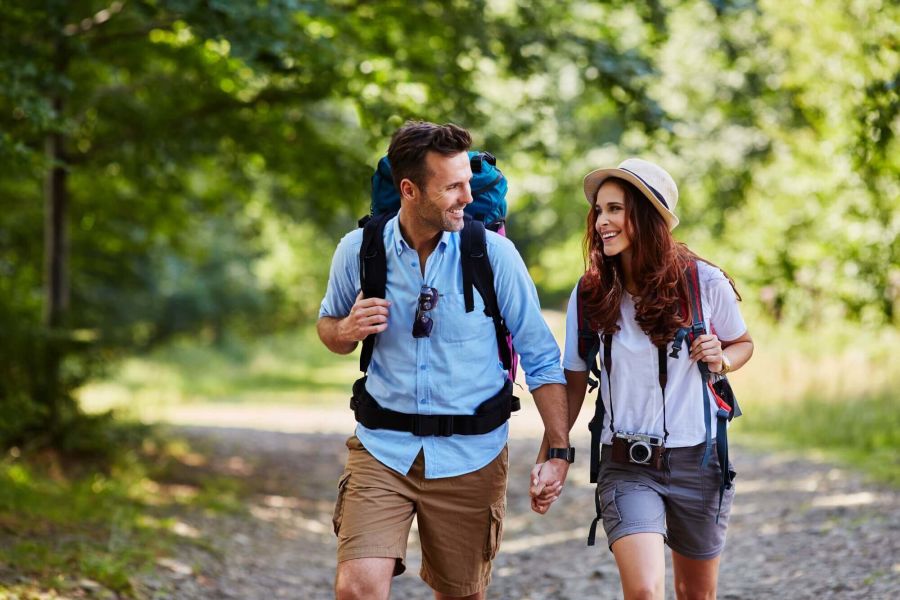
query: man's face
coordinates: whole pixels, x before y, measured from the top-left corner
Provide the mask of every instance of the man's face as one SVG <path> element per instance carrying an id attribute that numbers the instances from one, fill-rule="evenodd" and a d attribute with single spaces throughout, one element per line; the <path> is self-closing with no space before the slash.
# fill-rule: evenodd
<path id="1" fill-rule="evenodd" d="M 424 226 L 440 231 L 460 231 L 464 225 L 463 208 L 473 201 L 470 185 L 472 173 L 467 151 L 450 156 L 444 156 L 435 152 L 427 152 L 426 157 L 427 174 L 425 182 L 419 190 L 417 201 L 414 205 L 414 213 L 418 221 Z"/>

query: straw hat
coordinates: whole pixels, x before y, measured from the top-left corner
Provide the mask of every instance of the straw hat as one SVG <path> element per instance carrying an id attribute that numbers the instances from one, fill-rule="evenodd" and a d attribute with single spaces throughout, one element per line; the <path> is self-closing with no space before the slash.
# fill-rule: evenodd
<path id="1" fill-rule="evenodd" d="M 678 190 L 674 181 L 668 172 L 655 164 L 638 158 L 627 158 L 616 168 L 597 169 L 586 175 L 583 182 L 584 192 L 588 202 L 593 206 L 598 191 L 603 182 L 610 177 L 620 178 L 633 184 L 650 201 L 663 217 L 671 230 L 678 226 L 679 220 L 674 212 L 678 199 Z"/>

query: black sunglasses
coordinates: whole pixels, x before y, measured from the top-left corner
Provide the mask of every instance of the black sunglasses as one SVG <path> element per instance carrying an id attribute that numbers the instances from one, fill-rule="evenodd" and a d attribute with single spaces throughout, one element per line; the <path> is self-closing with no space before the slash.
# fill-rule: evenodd
<path id="1" fill-rule="evenodd" d="M 432 331 L 434 323 L 431 317 L 425 314 L 435 308 L 438 301 L 439 294 L 437 289 L 423 284 L 418 299 L 417 308 L 412 330 L 412 334 L 414 338 L 418 338 L 429 337 Z"/>

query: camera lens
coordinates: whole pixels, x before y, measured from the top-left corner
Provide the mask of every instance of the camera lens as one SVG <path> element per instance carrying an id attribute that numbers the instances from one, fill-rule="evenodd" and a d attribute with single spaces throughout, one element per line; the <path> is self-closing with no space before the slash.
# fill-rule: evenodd
<path id="1" fill-rule="evenodd" d="M 649 460 L 651 456 L 651 448 L 645 442 L 634 442 L 629 449 L 629 457 L 633 463 L 646 464 Z"/>

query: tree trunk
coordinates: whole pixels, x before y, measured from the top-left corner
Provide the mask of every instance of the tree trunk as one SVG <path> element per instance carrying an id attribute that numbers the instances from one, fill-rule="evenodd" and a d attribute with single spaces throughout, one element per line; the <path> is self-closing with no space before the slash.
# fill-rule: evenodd
<path id="1" fill-rule="evenodd" d="M 44 324 L 47 332 L 44 368 L 38 401 L 46 407 L 49 429 L 55 433 L 64 419 L 63 409 L 66 401 L 60 382 L 60 370 L 63 354 L 63 338 L 62 331 L 69 302 L 67 213 L 68 209 L 67 170 L 65 162 L 64 139 L 62 132 L 54 132 L 47 135 L 45 143 L 45 152 L 49 167 L 46 175 L 44 188 L 45 204 L 44 232 Z M 57 115 L 62 115 L 63 101 L 58 96 L 53 102 Z"/>
<path id="2" fill-rule="evenodd" d="M 45 285 L 44 322 L 48 328 L 56 328 L 62 325 L 64 315 L 68 307 L 69 297 L 67 263 L 68 265 L 68 238 L 66 226 L 68 209 L 67 176 L 63 144 L 63 135 L 59 133 L 52 133 L 47 136 L 45 144 L 46 157 L 50 166 L 46 176 L 44 189 L 45 203 L 44 245 L 45 249 L 44 273 Z M 62 100 L 54 99 L 54 107 L 58 113 L 62 111 Z"/>

